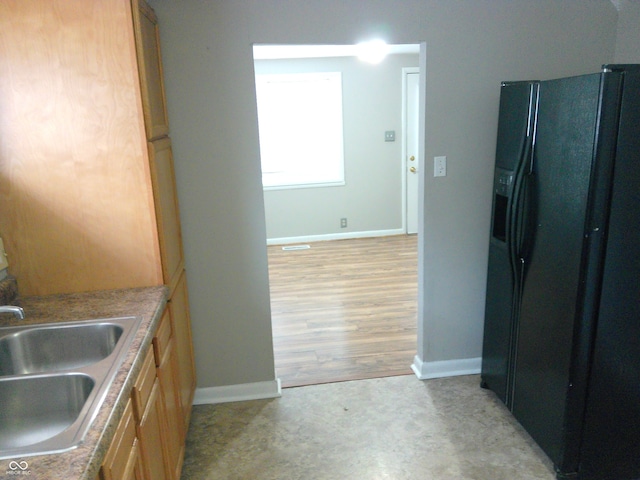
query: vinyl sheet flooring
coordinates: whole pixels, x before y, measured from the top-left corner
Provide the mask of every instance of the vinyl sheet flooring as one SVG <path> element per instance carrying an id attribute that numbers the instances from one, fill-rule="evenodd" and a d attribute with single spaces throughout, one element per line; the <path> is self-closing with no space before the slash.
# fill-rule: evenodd
<path id="1" fill-rule="evenodd" d="M 551 463 L 492 392 L 481 389 L 479 376 L 466 376 L 420 381 L 414 376 L 389 377 L 332 383 L 285 389 L 281 398 L 194 407 L 188 435 L 182 480 L 298 480 L 375 480 L 382 479 L 405 480 L 507 480 L 530 479 L 551 480 L 555 478 Z"/>

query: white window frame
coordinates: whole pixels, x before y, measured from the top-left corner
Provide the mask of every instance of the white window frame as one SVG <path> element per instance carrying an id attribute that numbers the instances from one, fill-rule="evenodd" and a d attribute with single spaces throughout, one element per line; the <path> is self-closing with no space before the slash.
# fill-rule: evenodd
<path id="1" fill-rule="evenodd" d="M 345 185 L 342 96 L 342 76 L 340 72 L 318 72 L 320 73 L 256 74 L 256 93 L 257 99 L 263 186 L 264 190 Z"/>

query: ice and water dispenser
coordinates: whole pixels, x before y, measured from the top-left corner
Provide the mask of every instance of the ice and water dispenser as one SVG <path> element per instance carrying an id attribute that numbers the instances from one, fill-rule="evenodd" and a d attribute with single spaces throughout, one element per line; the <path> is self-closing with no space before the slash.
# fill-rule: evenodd
<path id="1" fill-rule="evenodd" d="M 514 172 L 496 167 L 494 179 L 494 194 L 492 218 L 492 237 L 502 242 L 506 242 L 506 232 L 507 210 L 508 202 L 512 192 L 513 181 L 514 177 Z"/>

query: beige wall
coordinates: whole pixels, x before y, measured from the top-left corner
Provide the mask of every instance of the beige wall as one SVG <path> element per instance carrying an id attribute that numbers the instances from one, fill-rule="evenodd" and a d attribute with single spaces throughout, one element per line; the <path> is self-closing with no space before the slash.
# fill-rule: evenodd
<path id="1" fill-rule="evenodd" d="M 547 78 L 598 71 L 601 64 L 614 61 L 617 12 L 609 0 L 421 0 L 377 0 L 312 0 L 295 2 L 280 0 L 151 0 L 160 18 L 168 102 L 182 215 L 199 387 L 219 386 L 265 381 L 274 379 L 264 219 L 253 74 L 252 43 L 353 43 L 379 35 L 392 44 L 426 42 L 425 95 L 426 123 L 422 140 L 427 162 L 435 155 L 448 155 L 448 174 L 445 178 L 424 177 L 420 251 L 421 287 L 418 355 L 426 362 L 480 357 L 481 351 L 490 207 L 500 80 Z"/>
<path id="2" fill-rule="evenodd" d="M 615 63 L 640 63 L 640 1 L 636 0 L 623 0 L 618 2 L 620 9 L 617 30 L 617 36 L 615 58 Z"/>
<path id="3" fill-rule="evenodd" d="M 349 235 L 383 232 L 402 231 L 403 184 L 402 133 L 402 67 L 418 67 L 418 55 L 391 55 L 378 65 L 367 64 L 353 57 L 256 61 L 255 65 L 256 73 L 342 72 L 345 185 L 328 187 L 269 190 L 264 191 L 267 239 L 287 239 L 294 237 Z M 386 130 L 396 130 L 396 142 L 385 142 L 384 134 Z M 348 219 L 348 228 L 341 228 L 339 220 L 344 217 Z M 305 153 L 300 151 L 301 161 Z"/>

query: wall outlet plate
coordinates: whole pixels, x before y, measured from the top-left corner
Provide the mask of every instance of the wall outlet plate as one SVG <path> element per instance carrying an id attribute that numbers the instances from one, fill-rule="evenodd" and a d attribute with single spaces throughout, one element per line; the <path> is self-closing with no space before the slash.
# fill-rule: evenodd
<path id="1" fill-rule="evenodd" d="M 447 159 L 446 156 L 438 156 L 434 157 L 434 177 L 441 177 L 446 176 L 446 163 Z"/>
<path id="2" fill-rule="evenodd" d="M 0 237 L 0 270 L 7 268 L 8 268 L 8 263 L 7 258 L 2 240 Z"/>

